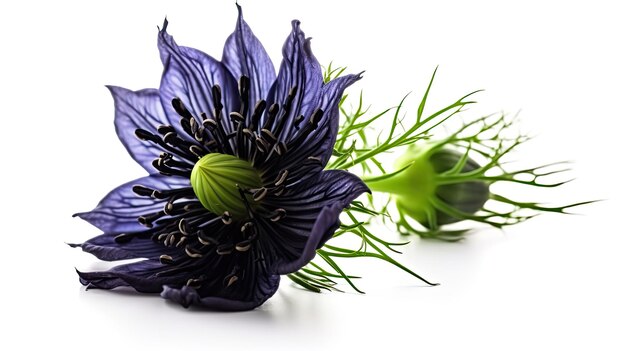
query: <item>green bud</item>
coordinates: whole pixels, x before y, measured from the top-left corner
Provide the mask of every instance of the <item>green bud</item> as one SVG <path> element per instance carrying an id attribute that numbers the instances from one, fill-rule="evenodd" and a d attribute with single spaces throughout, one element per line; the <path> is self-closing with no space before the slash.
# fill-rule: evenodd
<path id="1" fill-rule="evenodd" d="M 392 195 L 401 214 L 411 217 L 427 228 L 435 229 L 439 226 L 456 222 L 466 219 L 463 214 L 470 215 L 480 210 L 489 198 L 489 185 L 483 181 L 471 179 L 471 171 L 478 169 L 480 165 L 472 159 L 457 151 L 442 147 L 438 144 L 426 144 L 420 146 L 412 145 L 405 154 L 396 161 L 396 173 L 391 176 L 376 177 L 366 181 L 367 185 L 374 191 L 386 192 Z M 469 175 L 466 177 L 459 177 L 459 175 Z"/>
<path id="2" fill-rule="evenodd" d="M 215 214 L 220 215 L 228 211 L 233 218 L 238 219 L 245 218 L 247 211 L 245 203 L 242 198 L 239 189 L 253 189 L 262 187 L 262 182 L 258 173 L 249 162 L 230 155 L 215 153 L 211 153 L 204 156 L 195 164 L 191 174 L 190 181 L 195 194 L 204 207 Z M 254 205 L 254 201 L 249 198 L 249 204 Z"/>

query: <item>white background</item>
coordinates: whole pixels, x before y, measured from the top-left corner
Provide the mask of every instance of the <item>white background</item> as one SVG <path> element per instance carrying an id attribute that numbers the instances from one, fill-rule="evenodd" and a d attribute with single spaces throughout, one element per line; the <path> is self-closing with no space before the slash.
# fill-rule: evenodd
<path id="1" fill-rule="evenodd" d="M 0 279 L 1 349 L 31 349 L 35 346 L 67 350 L 166 349 L 194 347 L 198 349 L 333 349 L 363 347 L 440 350 L 625 349 L 624 330 L 626 311 L 623 154 L 624 98 L 626 77 L 624 43 L 626 25 L 618 2 L 528 1 L 516 5 L 502 2 L 417 1 L 241 1 L 246 19 L 278 66 L 281 45 L 289 32 L 291 19 L 299 18 L 306 34 L 314 37 L 313 48 L 320 62 L 348 65 L 353 72 L 367 70 L 365 77 L 351 92 L 362 90 L 375 109 L 393 105 L 407 92 L 412 90 L 408 111 L 414 111 L 433 68 L 440 65 L 430 105 L 431 110 L 470 91 L 485 88 L 472 112 L 520 112 L 523 128 L 538 136 L 515 156 L 529 161 L 574 160 L 576 182 L 539 194 L 553 203 L 592 199 L 608 200 L 577 209 L 578 216 L 544 215 L 505 231 L 485 230 L 456 245 L 415 240 L 399 260 L 442 286 L 429 288 L 405 274 L 375 262 L 361 261 L 352 271 L 365 277 L 360 285 L 369 293 L 315 294 L 300 290 L 285 280 L 277 294 L 259 309 L 242 313 L 219 313 L 184 309 L 159 298 L 120 292 L 84 291 L 73 270 L 104 268 L 88 255 L 65 246 L 63 242 L 82 242 L 99 232 L 70 214 L 91 209 L 112 187 L 145 174 L 126 154 L 114 133 L 112 100 L 104 85 L 113 84 L 133 89 L 157 87 L 162 69 L 156 47 L 157 26 L 168 15 L 170 30 L 180 44 L 196 47 L 220 58 L 222 43 L 235 26 L 236 10 L 233 1 L 157 1 L 135 2 L 27 1 L 2 3 L 0 73 L 2 179 Z M 385 238 L 399 240 L 392 230 Z"/>

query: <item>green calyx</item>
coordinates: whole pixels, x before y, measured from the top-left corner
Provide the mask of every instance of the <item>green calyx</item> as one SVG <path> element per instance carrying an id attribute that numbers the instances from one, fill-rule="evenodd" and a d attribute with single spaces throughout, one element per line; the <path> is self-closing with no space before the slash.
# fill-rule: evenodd
<path id="1" fill-rule="evenodd" d="M 190 181 L 195 194 L 204 207 L 215 214 L 221 215 L 227 212 L 235 219 L 245 218 L 247 214 L 246 204 L 239 189 L 256 189 L 262 187 L 262 182 L 258 173 L 249 162 L 230 155 L 215 153 L 210 153 L 201 158 L 194 166 L 191 175 Z M 248 199 L 251 206 L 254 206 L 252 199 Z"/>
<path id="2" fill-rule="evenodd" d="M 442 225 L 453 223 L 463 220 L 480 210 L 488 199 L 490 194 L 488 183 L 467 177 L 452 182 L 446 175 L 469 174 L 480 167 L 476 162 L 465 155 L 454 150 L 443 147 L 439 144 L 424 144 L 422 145 L 412 145 L 405 154 L 396 161 L 396 172 L 389 175 L 364 180 L 372 191 L 391 193 L 401 214 L 411 217 L 427 228 L 435 229 Z"/>

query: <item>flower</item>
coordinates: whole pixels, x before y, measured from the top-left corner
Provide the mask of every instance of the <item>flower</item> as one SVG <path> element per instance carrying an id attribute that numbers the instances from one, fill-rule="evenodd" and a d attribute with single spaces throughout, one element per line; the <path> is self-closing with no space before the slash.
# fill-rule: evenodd
<path id="1" fill-rule="evenodd" d="M 93 211 L 75 214 L 102 230 L 104 234 L 75 245 L 105 261 L 139 258 L 143 260 L 99 272 L 79 272 L 80 282 L 90 288 L 111 289 L 127 285 L 140 292 L 155 293 L 186 306 L 194 304 L 220 310 L 245 310 L 257 307 L 274 294 L 278 287 L 280 275 L 297 271 L 314 257 L 316 251 L 338 229 L 340 212 L 368 188 L 359 178 L 345 171 L 323 170 L 331 156 L 338 129 L 338 104 L 345 88 L 359 79 L 361 75 L 345 75 L 324 84 L 319 66 L 297 21 L 292 21 L 292 30 L 283 47 L 283 60 L 277 75 L 265 50 L 246 23 L 238 6 L 239 13 L 235 31 L 226 41 L 221 62 L 195 49 L 177 45 L 167 31 L 167 19 L 158 34 L 158 46 L 164 70 L 159 89 L 147 89 L 134 92 L 120 87 L 109 86 L 115 102 L 115 123 L 117 134 L 131 156 L 151 174 L 124 184 L 104 197 Z"/>

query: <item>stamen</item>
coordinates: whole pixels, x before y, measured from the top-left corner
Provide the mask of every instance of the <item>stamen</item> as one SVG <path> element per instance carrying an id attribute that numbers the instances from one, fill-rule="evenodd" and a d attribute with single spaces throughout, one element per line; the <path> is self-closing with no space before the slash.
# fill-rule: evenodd
<path id="1" fill-rule="evenodd" d="M 276 102 L 269 107 L 269 108 L 267 112 L 267 119 L 263 125 L 263 129 L 267 129 L 268 130 L 272 129 L 272 125 L 273 125 L 277 114 L 278 114 L 279 110 L 279 106 Z"/>
<path id="2" fill-rule="evenodd" d="M 277 140 L 277 139 L 273 133 L 269 130 L 264 128 L 262 129 L 261 130 L 261 134 L 263 135 L 264 139 L 269 141 L 272 144 L 276 142 Z"/>
<path id="3" fill-rule="evenodd" d="M 230 287 L 233 284 L 239 279 L 238 276 L 234 275 L 232 275 L 228 280 L 226 286 L 226 287 Z"/>
<path id="4" fill-rule="evenodd" d="M 293 86 L 289 91 L 288 95 L 283 106 L 283 112 L 277 126 L 274 130 L 276 135 L 280 136 L 285 125 L 291 110 L 292 104 L 297 92 L 297 86 Z"/>
<path id="5" fill-rule="evenodd" d="M 187 245 L 184 250 L 187 255 L 191 258 L 200 258 L 204 256 L 201 253 L 197 252 L 191 248 Z"/>
<path id="6" fill-rule="evenodd" d="M 240 114 L 245 117 L 248 113 L 249 90 L 250 86 L 250 80 L 247 76 L 243 75 L 242 75 L 239 80 L 239 93 L 240 95 L 241 105 Z"/>
<path id="7" fill-rule="evenodd" d="M 182 236 L 176 244 L 175 246 L 178 248 L 182 246 L 187 240 L 187 237 L 186 236 Z"/>
<path id="8" fill-rule="evenodd" d="M 171 256 L 167 255 L 161 255 L 159 258 L 161 264 L 173 264 L 174 262 L 173 258 Z"/>
<path id="9" fill-rule="evenodd" d="M 240 229 L 241 232 L 244 233 L 248 232 L 254 225 L 254 223 L 252 222 L 246 222 Z"/>
<path id="10" fill-rule="evenodd" d="M 272 222 L 276 222 L 280 220 L 286 216 L 286 210 L 282 208 L 278 208 L 270 215 L 270 219 Z"/>
<path id="11" fill-rule="evenodd" d="M 265 197 L 266 196 L 268 191 L 267 188 L 263 187 L 254 192 L 253 196 L 253 200 L 257 202 L 262 201 Z"/>
<path id="12" fill-rule="evenodd" d="M 225 211 L 222 215 L 222 222 L 227 225 L 231 224 L 232 222 L 232 216 L 231 216 L 229 211 Z"/>
<path id="13" fill-rule="evenodd" d="M 185 218 L 181 218 L 178 223 L 178 228 L 180 232 L 184 235 L 189 235 L 189 227 L 187 222 Z"/>
<path id="14" fill-rule="evenodd" d="M 279 186 L 283 184 L 284 183 L 288 176 L 289 172 L 287 169 L 284 169 L 280 171 L 276 180 L 274 183 L 275 186 Z"/>
<path id="15" fill-rule="evenodd" d="M 256 130 L 257 126 L 262 115 L 266 107 L 266 101 L 264 100 L 259 100 L 255 105 L 253 113 L 251 117 L 251 122 L 248 128 L 251 130 Z"/>
<path id="16" fill-rule="evenodd" d="M 219 246 L 218 246 L 216 250 L 216 253 L 219 255 L 227 255 L 232 253 L 233 251 L 233 245 L 231 244 L 223 244 Z"/>
<path id="17" fill-rule="evenodd" d="M 201 287 L 202 285 L 202 281 L 199 279 L 193 279 L 191 278 L 187 280 L 186 285 L 192 288 L 197 289 Z"/>
<path id="18" fill-rule="evenodd" d="M 234 111 L 229 114 L 229 115 L 231 119 L 234 123 L 239 124 L 243 123 L 245 121 L 245 117 L 238 112 Z"/>
<path id="19" fill-rule="evenodd" d="M 172 103 L 171 101 L 172 106 L 177 113 L 178 114 L 182 117 L 189 120 L 194 118 L 190 111 L 189 111 L 183 103 L 181 99 L 176 97 L 177 98 L 172 99 Z"/>
<path id="20" fill-rule="evenodd" d="M 251 240 L 245 240 L 241 242 L 240 242 L 235 245 L 235 249 L 239 252 L 245 252 L 249 250 L 251 246 Z"/>

